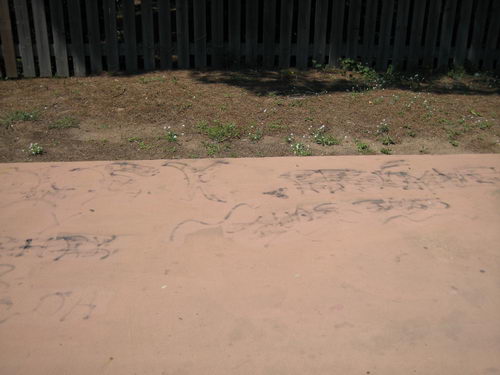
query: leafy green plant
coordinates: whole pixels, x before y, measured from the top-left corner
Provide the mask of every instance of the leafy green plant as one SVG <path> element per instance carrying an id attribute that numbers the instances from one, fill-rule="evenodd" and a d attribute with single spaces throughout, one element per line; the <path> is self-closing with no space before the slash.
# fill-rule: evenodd
<path id="1" fill-rule="evenodd" d="M 453 68 L 449 70 L 447 74 L 448 76 L 449 77 L 457 80 L 462 78 L 465 76 L 466 72 L 465 68 L 462 66 L 454 66 Z"/>
<path id="2" fill-rule="evenodd" d="M 310 150 L 309 146 L 299 142 L 292 144 L 291 147 L 294 154 L 294 155 L 299 156 L 311 156 L 312 154 L 311 150 Z"/>
<path id="3" fill-rule="evenodd" d="M 392 150 L 388 148 L 383 148 L 379 151 L 383 154 L 390 155 L 392 154 Z"/>
<path id="4" fill-rule="evenodd" d="M 0 122 L 3 125 L 7 128 L 11 126 L 15 123 L 17 122 L 26 121 L 37 121 L 39 118 L 39 112 L 35 111 L 14 111 L 10 113 L 3 119 Z"/>
<path id="5" fill-rule="evenodd" d="M 257 130 L 252 133 L 249 133 L 249 139 L 253 142 L 257 142 L 261 140 L 263 136 L 263 132 L 261 130 Z"/>
<path id="6" fill-rule="evenodd" d="M 386 146 L 395 144 L 395 141 L 388 135 L 384 135 L 380 140 L 382 144 Z"/>
<path id="7" fill-rule="evenodd" d="M 363 142 L 359 141 L 356 142 L 356 147 L 359 153 L 364 154 L 368 154 L 373 153 L 373 152 L 369 146 L 369 145 Z"/>
<path id="8" fill-rule="evenodd" d="M 49 125 L 49 129 L 62 129 L 75 128 L 79 128 L 79 122 L 78 120 L 74 118 L 69 116 L 66 116 L 62 118 L 55 121 Z"/>
<path id="9" fill-rule="evenodd" d="M 240 132 L 235 123 L 221 123 L 215 120 L 213 125 L 209 125 L 209 123 L 205 121 L 201 121 L 196 126 L 200 133 L 207 135 L 210 139 L 216 142 L 223 142 L 240 136 Z"/>
<path id="10" fill-rule="evenodd" d="M 168 131 L 165 136 L 165 139 L 170 142 L 173 143 L 177 142 L 178 140 L 178 136 L 175 132 L 171 131 Z"/>
<path id="11" fill-rule="evenodd" d="M 383 119 L 380 123 L 377 128 L 377 133 L 380 134 L 385 134 L 389 133 L 390 130 L 389 125 L 386 120 L 387 119 Z"/>
<path id="12" fill-rule="evenodd" d="M 28 153 L 32 155 L 39 155 L 43 154 L 44 150 L 42 146 L 37 143 L 30 143 L 30 144 L 28 147 Z"/>
<path id="13" fill-rule="evenodd" d="M 316 143 L 320 145 L 325 146 L 339 145 L 340 141 L 333 136 L 331 135 L 326 134 L 326 129 L 324 125 L 322 125 L 322 126 L 312 133 L 313 138 L 315 142 Z"/>
<path id="14" fill-rule="evenodd" d="M 220 145 L 221 144 L 207 142 L 203 142 L 203 145 L 205 148 L 208 156 L 212 157 L 216 155 L 221 152 L 222 148 Z"/>

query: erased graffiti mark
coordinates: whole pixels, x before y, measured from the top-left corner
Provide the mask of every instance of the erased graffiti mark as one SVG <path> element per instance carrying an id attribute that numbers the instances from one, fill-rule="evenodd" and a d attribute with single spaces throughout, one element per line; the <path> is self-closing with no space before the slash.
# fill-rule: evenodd
<path id="1" fill-rule="evenodd" d="M 39 258 L 52 257 L 53 261 L 58 261 L 66 257 L 81 258 L 96 258 L 103 260 L 107 258 L 118 251 L 116 248 L 112 247 L 112 243 L 116 240 L 117 236 L 113 235 L 107 236 L 80 234 L 65 234 L 53 237 L 45 238 L 38 238 L 18 239 L 10 237 L 0 237 L 0 257 L 12 257 L 35 256 Z"/>

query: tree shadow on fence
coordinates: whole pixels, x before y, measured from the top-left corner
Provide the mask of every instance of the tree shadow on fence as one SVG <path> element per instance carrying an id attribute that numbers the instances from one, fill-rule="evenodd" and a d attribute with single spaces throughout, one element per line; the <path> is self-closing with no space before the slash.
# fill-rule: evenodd
<path id="1" fill-rule="evenodd" d="M 190 71 L 190 76 L 199 82 L 207 84 L 222 84 L 241 88 L 257 96 L 273 95 L 280 96 L 305 96 L 320 95 L 337 92 L 360 92 L 378 88 L 407 90 L 415 92 L 428 92 L 437 94 L 476 95 L 500 95 L 500 80 L 490 75 L 482 74 L 478 76 L 470 75 L 453 78 L 446 74 L 437 74 L 430 76 L 426 76 L 416 73 L 411 75 L 385 74 L 367 77 L 357 73 L 341 71 L 328 72 L 324 71 L 271 71 L 249 70 L 215 71 L 198 71 Z"/>

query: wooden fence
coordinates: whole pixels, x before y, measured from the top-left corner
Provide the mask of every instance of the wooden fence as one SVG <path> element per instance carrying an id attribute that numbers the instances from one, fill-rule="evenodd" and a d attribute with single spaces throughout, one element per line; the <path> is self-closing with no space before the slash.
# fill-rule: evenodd
<path id="1" fill-rule="evenodd" d="M 383 71 L 391 64 L 395 69 L 412 71 L 419 68 L 444 69 L 468 64 L 477 69 L 500 71 L 500 0 L 0 0 L 0 38 L 1 44 L 0 77 L 42 77 L 98 74 L 104 71 L 133 73 L 161 69 L 264 67 L 269 69 L 296 67 L 302 69 L 319 65 L 336 65 L 341 58 L 351 58 Z"/>

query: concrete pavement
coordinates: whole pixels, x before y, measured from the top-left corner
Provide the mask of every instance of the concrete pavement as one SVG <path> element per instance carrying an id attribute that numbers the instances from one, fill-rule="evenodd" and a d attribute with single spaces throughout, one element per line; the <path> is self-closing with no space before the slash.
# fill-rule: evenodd
<path id="1" fill-rule="evenodd" d="M 425 155 L 202 160 L 0 164 L 0 374 L 440 374 L 500 374 L 500 155 Z"/>

